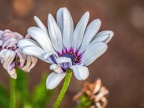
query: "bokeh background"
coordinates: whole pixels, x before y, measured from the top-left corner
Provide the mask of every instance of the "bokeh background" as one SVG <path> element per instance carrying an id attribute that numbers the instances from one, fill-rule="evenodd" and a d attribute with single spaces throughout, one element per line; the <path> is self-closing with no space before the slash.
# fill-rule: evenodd
<path id="1" fill-rule="evenodd" d="M 76 24 L 85 11 L 89 11 L 91 16 L 89 22 L 97 18 L 101 19 L 102 23 L 102 26 L 100 30 L 112 30 L 115 34 L 113 38 L 108 45 L 110 45 L 106 53 L 95 61 L 94 63 L 89 66 L 90 74 L 89 78 L 86 81 L 94 82 L 97 78 L 101 78 L 104 85 L 109 89 L 110 93 L 108 98 L 109 102 L 108 104 L 108 108 L 144 108 L 144 0 L 78 0 L 18 0 L 0 0 L 0 29 L 3 30 L 8 28 L 13 31 L 16 31 L 24 35 L 27 33 L 27 29 L 31 26 L 36 25 L 33 19 L 33 16 L 38 16 L 44 23 L 46 26 L 48 12 L 55 16 L 57 10 L 61 7 L 67 7 L 71 13 L 75 24 Z M 62 103 L 60 108 L 74 108 L 75 104 L 72 100 L 72 97 L 80 90 L 82 86 L 85 81 L 78 81 L 73 76 L 70 86 Z M 30 79 L 29 88 L 32 89 L 39 81 L 41 77 L 42 72 L 46 71 L 50 74 L 49 68 L 49 64 L 39 61 L 36 67 L 32 71 L 32 72 L 28 74 Z M 9 90 L 9 76 L 2 66 L 0 66 L 0 80 Z M 48 106 L 48 108 L 51 108 L 53 103 L 57 96 L 61 88 L 61 85 L 59 85 L 56 91 L 55 97 L 51 98 L 51 105 Z"/>

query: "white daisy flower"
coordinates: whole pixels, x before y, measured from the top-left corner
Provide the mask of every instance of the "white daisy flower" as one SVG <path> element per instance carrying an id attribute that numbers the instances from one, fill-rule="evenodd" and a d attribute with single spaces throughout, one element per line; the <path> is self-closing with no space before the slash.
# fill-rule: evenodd
<path id="1" fill-rule="evenodd" d="M 9 30 L 3 30 L 5 31 L 0 30 L 0 60 L 3 66 L 7 71 L 12 78 L 16 79 L 17 78 L 16 69 L 15 71 L 15 66 L 16 66 L 21 69 L 28 72 L 34 67 L 37 62 L 37 58 L 32 56 L 28 56 L 22 53 L 18 47 L 17 46 L 18 41 L 24 38 L 23 37 L 21 34 L 20 34 L 16 32 L 13 32 Z"/>
<path id="2" fill-rule="evenodd" d="M 113 36 L 113 32 L 108 30 L 97 33 L 101 25 L 101 22 L 98 18 L 93 21 L 88 25 L 87 26 L 89 19 L 89 12 L 87 12 L 83 15 L 74 30 L 74 26 L 72 18 L 70 12 L 66 9 L 68 8 L 60 8 L 57 13 L 56 18 L 57 22 L 50 13 L 48 16 L 48 30 L 45 26 L 35 15 L 34 19 L 38 27 L 30 27 L 28 30 L 28 34 L 35 40 L 26 39 L 19 41 L 18 45 L 25 54 L 32 55 L 37 57 L 49 63 L 51 63 L 50 69 L 54 71 L 48 77 L 46 83 L 46 85 L 48 89 L 52 89 L 56 87 L 66 75 L 66 70 L 68 69 L 72 69 L 75 76 L 78 80 L 84 80 L 89 76 L 89 72 L 87 67 L 85 67 L 89 65 L 93 62 L 107 50 L 107 44 L 111 39 Z"/>

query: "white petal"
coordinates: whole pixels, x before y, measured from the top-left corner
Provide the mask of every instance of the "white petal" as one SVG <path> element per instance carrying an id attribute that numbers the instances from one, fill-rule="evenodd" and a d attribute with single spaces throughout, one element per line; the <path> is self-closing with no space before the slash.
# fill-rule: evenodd
<path id="1" fill-rule="evenodd" d="M 66 57 L 59 57 L 61 58 L 57 58 L 57 62 L 58 64 L 67 62 L 71 62 L 71 59 Z"/>
<path id="2" fill-rule="evenodd" d="M 63 43 L 65 48 L 70 49 L 71 45 L 71 43 L 73 32 L 74 26 L 72 18 L 70 13 L 67 8 L 60 8 L 57 13 L 57 22 L 61 30 L 63 38 Z"/>
<path id="3" fill-rule="evenodd" d="M 0 57 L 1 63 L 3 63 L 3 59 L 5 56 L 8 50 L 6 49 L 2 49 L 0 52 Z"/>
<path id="4" fill-rule="evenodd" d="M 0 40 L 0 46 L 2 46 L 3 42 L 3 40 Z"/>
<path id="5" fill-rule="evenodd" d="M 57 23 L 61 31 L 63 31 L 63 8 L 60 8 L 57 12 L 56 17 Z"/>
<path id="6" fill-rule="evenodd" d="M 13 38 L 17 38 L 15 39 L 19 40 L 24 38 L 24 36 L 17 32 L 11 32 L 14 33 L 15 37 Z"/>
<path id="7" fill-rule="evenodd" d="M 31 64 L 29 68 L 29 71 L 35 66 L 38 60 L 36 57 L 30 56 L 31 60 Z"/>
<path id="8" fill-rule="evenodd" d="M 34 16 L 34 19 L 38 27 L 47 34 L 48 34 L 47 28 L 45 26 L 38 17 Z"/>
<path id="9" fill-rule="evenodd" d="M 25 64 L 26 65 L 22 66 L 22 70 L 27 71 L 25 72 L 30 72 L 31 69 L 35 66 L 37 62 L 37 58 L 32 56 L 26 56 L 26 59 Z"/>
<path id="10" fill-rule="evenodd" d="M 16 79 L 17 78 L 17 74 L 15 69 L 11 69 L 13 70 L 9 70 L 7 71 L 11 78 Z"/>
<path id="11" fill-rule="evenodd" d="M 5 30 L 2 36 L 4 40 L 5 39 L 6 40 L 10 38 L 10 37 L 13 38 L 17 39 L 18 40 L 22 39 L 24 37 L 22 35 L 16 32 L 8 31 L 10 30 Z"/>
<path id="12" fill-rule="evenodd" d="M 28 30 L 28 34 L 40 44 L 42 48 L 46 51 L 52 51 L 53 49 L 52 44 L 51 46 L 51 42 L 47 34 L 40 29 L 36 27 L 30 27 Z"/>
<path id="13" fill-rule="evenodd" d="M 0 32 L 0 38 L 2 38 L 3 31 L 1 29 Z"/>
<path id="14" fill-rule="evenodd" d="M 73 70 L 75 77 L 79 80 L 83 80 L 87 79 L 87 78 L 89 75 L 89 71 L 87 67 L 79 65 L 74 65 L 72 66 L 71 67 L 72 71 Z"/>
<path id="15" fill-rule="evenodd" d="M 72 47 L 74 50 L 75 53 L 76 51 L 80 46 L 84 35 L 84 34 L 89 18 L 89 12 L 86 12 L 82 17 L 78 23 L 74 31 L 73 37 L 72 42 L 73 40 Z"/>
<path id="16" fill-rule="evenodd" d="M 16 53 L 19 58 L 19 60 L 17 62 L 17 66 L 20 68 L 22 68 L 25 63 L 26 59 L 26 55 L 23 54 L 23 52 L 22 54 L 18 48 L 17 50 L 15 50 Z"/>
<path id="17" fill-rule="evenodd" d="M 70 58 L 64 57 L 59 57 L 61 58 L 57 58 L 57 63 L 61 65 L 60 66 L 64 69 L 68 69 L 67 68 L 71 67 L 72 63 Z"/>
<path id="18" fill-rule="evenodd" d="M 57 73 L 62 73 L 63 71 L 61 67 L 59 66 L 61 65 L 53 64 L 51 65 L 50 66 L 50 70 L 52 70 Z"/>
<path id="19" fill-rule="evenodd" d="M 2 48 L 7 48 L 7 49 L 11 47 L 14 47 L 15 49 L 17 41 L 15 38 L 10 38 L 10 36 L 8 40 L 7 38 L 7 40 L 3 42 Z"/>
<path id="20" fill-rule="evenodd" d="M 95 106 L 98 108 L 103 108 L 103 107 L 99 101 L 95 103 Z"/>
<path id="21" fill-rule="evenodd" d="M 95 100 L 98 101 L 104 97 L 105 96 L 109 94 L 109 93 L 108 89 L 107 91 L 105 87 L 101 87 L 98 93 L 97 94 L 96 96 L 95 94 Z"/>
<path id="22" fill-rule="evenodd" d="M 12 64 L 16 54 L 14 51 L 8 50 L 7 51 L 3 59 L 3 67 L 7 70 L 12 70 L 14 68 Z"/>
<path id="23" fill-rule="evenodd" d="M 3 66 L 7 71 L 12 78 L 16 79 L 17 77 L 16 71 L 15 71 L 14 67 L 15 65 L 13 61 L 15 57 L 15 52 L 10 50 L 2 50 L 2 51 L 4 55 L 4 56 L 1 61 L 1 62 L 3 65 Z"/>
<path id="24" fill-rule="evenodd" d="M 48 51 L 50 52 L 45 52 L 45 53 L 41 55 L 41 59 L 47 62 L 52 64 L 57 62 L 56 61 L 56 60 L 58 57 L 57 53 L 56 53 L 53 51 Z"/>
<path id="25" fill-rule="evenodd" d="M 39 46 L 39 44 L 33 40 L 31 39 L 23 39 L 19 41 L 17 45 L 19 48 L 23 48 L 23 47 L 32 45 L 33 46 Z"/>
<path id="26" fill-rule="evenodd" d="M 95 94 L 99 91 L 100 91 L 102 84 L 100 79 L 97 79 L 95 89 L 94 87 L 93 94 Z"/>
<path id="27" fill-rule="evenodd" d="M 41 59 L 41 55 L 45 53 L 45 51 L 41 49 L 41 48 L 37 46 L 34 46 L 30 45 L 32 46 L 27 46 L 22 48 L 21 50 L 24 54 L 33 56 L 37 57 Z"/>
<path id="28" fill-rule="evenodd" d="M 99 32 L 95 37 L 92 42 L 103 42 L 108 43 L 112 38 L 114 34 L 112 31 L 106 30 L 105 31 Z"/>
<path id="29" fill-rule="evenodd" d="M 106 46 L 108 45 L 102 42 L 95 42 L 97 43 L 90 44 L 87 48 L 86 50 L 83 54 L 81 59 L 81 63 L 84 63 L 86 67 L 87 66 L 89 65 L 93 62 L 99 57 L 106 51 L 108 46 Z"/>
<path id="30" fill-rule="evenodd" d="M 66 74 L 67 73 L 62 73 L 58 74 L 54 72 L 53 72 L 47 77 L 46 84 L 47 89 L 53 89 L 58 86 L 58 85 L 62 80 L 65 76 Z"/>
<path id="31" fill-rule="evenodd" d="M 11 33 L 12 31 L 8 29 L 6 29 L 5 28 L 4 33 Z"/>
<path id="32" fill-rule="evenodd" d="M 59 28 L 52 15 L 50 13 L 48 16 L 48 29 L 50 37 L 52 44 L 56 51 L 61 52 L 62 52 L 63 46 L 62 41 L 62 37 L 61 32 Z"/>
<path id="33" fill-rule="evenodd" d="M 27 72 L 31 71 L 30 70 L 31 60 L 30 56 L 27 56 L 25 63 L 26 64 L 22 67 L 22 71 L 23 70 Z"/>
<path id="34" fill-rule="evenodd" d="M 98 19 L 95 20 L 90 23 L 86 29 L 86 32 L 84 36 L 83 41 L 80 48 L 78 53 L 80 54 L 84 52 L 84 51 L 88 46 L 96 34 L 100 28 L 101 24 L 101 21 Z"/>

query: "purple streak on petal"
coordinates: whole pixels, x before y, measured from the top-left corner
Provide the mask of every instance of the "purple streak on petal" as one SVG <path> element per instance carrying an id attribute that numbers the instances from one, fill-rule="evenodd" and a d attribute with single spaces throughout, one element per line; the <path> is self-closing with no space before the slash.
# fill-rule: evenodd
<path id="1" fill-rule="evenodd" d="M 13 51 L 16 51 L 14 50 L 18 47 L 11 46 L 13 47 L 9 47 L 5 48 Z"/>
<path id="2" fill-rule="evenodd" d="M 62 49 L 62 52 L 57 52 L 57 53 L 59 57 L 64 54 L 66 53 L 66 49 Z"/>
<path id="3" fill-rule="evenodd" d="M 69 52 L 74 52 L 74 49 L 71 47 Z"/>
<path id="4" fill-rule="evenodd" d="M 20 68 L 21 68 L 21 64 L 19 60 L 17 63 L 17 67 Z"/>
<path id="5" fill-rule="evenodd" d="M 71 52 L 72 50 L 72 48 L 68 48 L 67 50 L 66 48 L 66 52 Z"/>
<path id="6" fill-rule="evenodd" d="M 50 60 L 50 61 L 56 64 L 57 64 L 56 59 L 56 57 L 53 53 L 52 56 L 51 54 L 49 58 Z"/>
<path id="7" fill-rule="evenodd" d="M 76 50 L 74 53 L 78 56 L 78 51 L 80 50 Z"/>
<path id="8" fill-rule="evenodd" d="M 71 67 L 71 63 L 69 62 L 64 62 L 66 63 L 62 63 L 60 64 L 63 69 L 65 70 Z"/>
<path id="9" fill-rule="evenodd" d="M 62 54 L 66 53 L 66 49 L 63 49 L 62 52 Z"/>
<path id="10" fill-rule="evenodd" d="M 57 53 L 59 57 L 62 53 L 58 52 Z"/>
<path id="11" fill-rule="evenodd" d="M 73 64 L 75 65 L 78 64 L 78 66 L 81 62 L 81 60 L 78 60 L 77 63 Z"/>
<path id="12" fill-rule="evenodd" d="M 15 57 L 17 57 L 15 58 L 19 57 L 17 53 L 16 53 Z"/>
<path id="13" fill-rule="evenodd" d="M 61 52 L 57 52 L 58 56 L 60 56 L 65 52 L 64 48 Z"/>
<path id="14" fill-rule="evenodd" d="M 79 53 L 77 50 L 77 56 L 80 56 L 78 57 L 82 56 L 83 53 Z"/>
<path id="15" fill-rule="evenodd" d="M 2 46 L 0 46 L 0 52 L 2 50 Z"/>
<path id="16" fill-rule="evenodd" d="M 10 65 L 10 70 L 12 70 L 15 66 L 15 62 L 12 62 Z"/>

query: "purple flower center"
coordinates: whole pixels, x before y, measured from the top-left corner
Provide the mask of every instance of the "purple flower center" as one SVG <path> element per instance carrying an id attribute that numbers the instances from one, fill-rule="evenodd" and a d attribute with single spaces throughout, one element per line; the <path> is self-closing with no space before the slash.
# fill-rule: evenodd
<path id="1" fill-rule="evenodd" d="M 72 64 L 76 64 L 78 61 L 78 56 L 77 55 L 72 53 L 73 52 L 71 52 L 63 54 L 60 56 L 70 58 L 72 62 Z"/>

